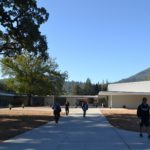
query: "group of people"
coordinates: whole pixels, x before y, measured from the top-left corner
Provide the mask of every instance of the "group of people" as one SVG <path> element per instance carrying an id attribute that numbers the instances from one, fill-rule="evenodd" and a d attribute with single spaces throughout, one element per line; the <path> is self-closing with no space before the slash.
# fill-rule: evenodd
<path id="1" fill-rule="evenodd" d="M 54 105 L 52 106 L 54 117 L 54 119 L 56 123 L 57 124 L 60 117 L 61 107 L 59 103 L 54 103 Z M 83 101 L 83 103 L 81 107 L 82 107 L 83 113 L 83 117 L 87 116 L 86 115 L 86 111 L 88 110 L 88 103 L 85 101 Z M 67 100 L 65 104 L 65 108 L 66 116 L 70 115 L 69 114 L 69 107 L 70 105 L 68 101 Z"/>
<path id="2" fill-rule="evenodd" d="M 150 119 L 150 115 L 149 113 L 150 107 L 147 103 L 147 99 L 145 96 L 142 100 L 142 103 L 138 106 L 137 111 L 137 117 L 139 118 L 140 134 L 139 133 L 140 137 L 143 137 L 143 126 L 145 126 L 147 130 L 149 140 L 150 138 L 150 127 L 149 129 L 150 124 L 149 119 Z M 52 106 L 54 117 L 55 122 L 58 123 L 59 117 L 60 119 L 61 106 L 57 103 L 56 103 Z M 83 117 L 86 117 L 86 112 L 88 109 L 88 105 L 87 101 L 83 101 L 82 106 L 81 105 L 83 112 Z M 70 105 L 68 101 L 67 100 L 65 104 L 65 108 L 66 116 L 70 115 L 69 114 L 69 107 Z"/>

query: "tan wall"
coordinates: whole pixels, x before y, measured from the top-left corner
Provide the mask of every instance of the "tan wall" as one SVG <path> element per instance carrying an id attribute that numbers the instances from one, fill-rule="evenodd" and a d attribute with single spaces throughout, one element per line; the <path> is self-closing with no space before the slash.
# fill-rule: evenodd
<path id="1" fill-rule="evenodd" d="M 130 95 L 119 95 L 121 96 L 117 95 L 119 96 L 112 96 L 112 108 L 122 108 L 124 104 L 127 108 L 137 108 L 140 103 L 142 102 L 142 98 L 145 97 L 147 97 L 149 106 L 150 104 L 150 96 L 146 96 L 142 95 L 144 96 Z M 111 98 L 109 95 L 109 97 L 108 104 L 110 108 L 111 105 Z"/>
<path id="2" fill-rule="evenodd" d="M 69 102 L 71 106 L 75 106 L 77 98 L 71 98 L 67 97 L 66 100 L 69 101 Z"/>
<path id="3" fill-rule="evenodd" d="M 44 104 L 47 105 L 53 105 L 54 101 L 54 97 L 52 96 L 47 96 L 46 98 L 45 96 Z M 71 106 L 75 106 L 77 98 L 70 97 L 66 97 L 66 101 L 70 101 L 69 102 Z M 61 98 L 60 101 L 62 101 Z M 59 97 L 59 96 L 58 95 L 58 97 Z M 61 97 L 61 96 L 60 95 L 60 97 Z M 59 100 L 58 99 L 58 101 L 59 101 Z"/>

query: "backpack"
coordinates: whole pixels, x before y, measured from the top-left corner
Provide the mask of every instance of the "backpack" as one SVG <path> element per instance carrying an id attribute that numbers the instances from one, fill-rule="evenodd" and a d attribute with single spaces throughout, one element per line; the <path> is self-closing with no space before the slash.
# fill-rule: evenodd
<path id="1" fill-rule="evenodd" d="M 88 110 L 88 104 L 83 104 L 82 108 L 84 111 Z"/>
<path id="2" fill-rule="evenodd" d="M 61 112 L 61 107 L 58 105 L 54 104 L 52 108 L 54 111 L 58 111 Z"/>

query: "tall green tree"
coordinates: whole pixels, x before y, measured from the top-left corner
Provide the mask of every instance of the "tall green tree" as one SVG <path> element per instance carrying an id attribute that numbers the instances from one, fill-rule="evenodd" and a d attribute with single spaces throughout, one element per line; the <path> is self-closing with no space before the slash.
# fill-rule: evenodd
<path id="1" fill-rule="evenodd" d="M 65 80 L 67 76 L 67 73 L 58 71 L 58 65 L 56 64 L 54 59 L 50 58 L 45 61 L 39 57 L 38 56 L 34 56 L 34 54 L 24 53 L 26 54 L 19 55 L 14 58 L 12 57 L 6 57 L 2 59 L 1 60 L 2 73 L 5 75 L 9 76 L 9 80 L 8 80 L 7 84 L 10 90 L 13 90 L 18 93 L 24 93 L 28 94 L 29 98 L 29 103 L 31 99 L 31 95 L 41 95 L 60 94 L 62 91 L 63 85 Z"/>
<path id="2" fill-rule="evenodd" d="M 145 78 L 147 79 L 145 80 L 150 81 L 150 75 Z"/>
<path id="3" fill-rule="evenodd" d="M 98 84 L 92 84 L 91 95 L 97 95 L 99 91 L 100 91 L 99 86 Z"/>
<path id="4" fill-rule="evenodd" d="M 88 77 L 87 79 L 84 86 L 84 94 L 87 95 L 91 95 L 92 93 L 92 84 L 90 79 Z"/>
<path id="5" fill-rule="evenodd" d="M 6 85 L 4 81 L 2 80 L 0 80 L 0 91 L 6 91 Z"/>
<path id="6" fill-rule="evenodd" d="M 75 84 L 73 87 L 73 89 L 72 94 L 75 95 L 82 95 L 83 94 L 83 90 L 79 84 Z"/>
<path id="7" fill-rule="evenodd" d="M 47 45 L 46 38 L 44 35 L 43 36 L 39 30 L 40 26 L 48 20 L 48 18 L 49 14 L 47 13 L 46 9 L 42 7 L 40 8 L 37 7 L 37 3 L 36 0 L 0 0 L 0 53 L 5 55 L 3 56 L 16 56 L 17 54 L 21 54 L 25 49 L 29 52 L 34 52 L 34 54 L 39 54 L 42 58 L 47 59 L 48 56 L 47 51 Z"/>

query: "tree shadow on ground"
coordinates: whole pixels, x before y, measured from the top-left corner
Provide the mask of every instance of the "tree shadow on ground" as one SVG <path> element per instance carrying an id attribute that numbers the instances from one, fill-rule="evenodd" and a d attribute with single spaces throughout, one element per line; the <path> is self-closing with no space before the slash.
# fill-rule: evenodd
<path id="1" fill-rule="evenodd" d="M 139 132 L 139 120 L 136 115 L 132 114 L 109 114 L 105 115 L 105 116 L 108 120 L 112 126 L 122 129 L 132 131 Z M 146 130 L 147 129 L 143 128 L 143 131 L 146 132 Z"/>
<path id="2" fill-rule="evenodd" d="M 3 141 L 8 139 L 25 132 L 33 129 L 34 128 L 35 128 L 47 123 L 48 122 L 53 120 L 53 117 L 51 116 L 45 116 L 31 115 L 33 116 L 24 115 L 20 116 L 22 115 L 15 116 L 5 115 L 0 115 L 0 141 Z"/>
<path id="3" fill-rule="evenodd" d="M 88 150 L 99 150 L 99 149 L 103 150 L 110 149 L 110 147 L 113 149 L 118 150 L 123 149 L 123 148 L 125 144 L 123 140 L 118 136 L 115 130 L 108 122 L 105 118 L 99 115 L 86 115 L 88 116 L 84 118 L 80 116 L 75 116 L 61 117 L 59 123 L 55 125 L 54 121 L 47 124 L 39 128 L 32 130 L 32 135 L 31 132 L 26 132 L 23 136 L 21 135 L 13 139 L 8 141 L 1 144 L 0 145 L 0 149 L 7 150 L 9 149 L 14 150 L 30 150 L 28 149 L 35 150 L 40 150 L 42 149 L 47 150 L 51 149 L 54 150 L 58 149 L 73 150 L 87 149 Z M 132 141 L 135 147 L 139 147 L 145 149 L 149 149 L 150 145 L 146 145 L 140 138 L 136 137 L 136 139 L 134 136 L 135 141 Z M 115 120 L 120 117 L 122 117 L 117 115 L 117 116 L 111 118 Z M 103 149 L 102 145 L 106 145 Z M 131 135 L 133 135 L 132 132 Z"/>

